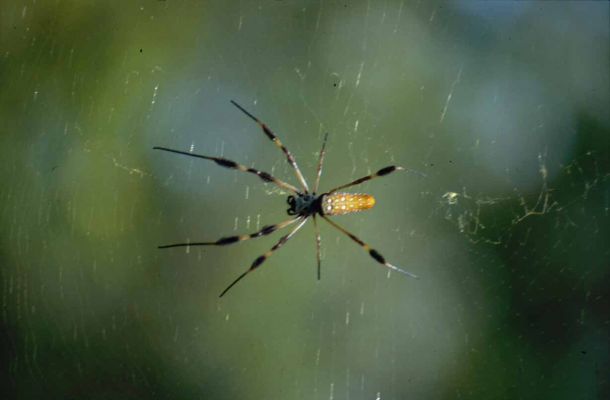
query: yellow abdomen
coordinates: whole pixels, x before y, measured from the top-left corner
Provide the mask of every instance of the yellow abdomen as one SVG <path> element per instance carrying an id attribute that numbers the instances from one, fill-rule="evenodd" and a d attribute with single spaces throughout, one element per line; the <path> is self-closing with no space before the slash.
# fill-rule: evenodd
<path id="1" fill-rule="evenodd" d="M 375 200 L 373 196 L 366 194 L 336 193 L 332 193 L 323 197 L 321 204 L 322 211 L 324 215 L 341 215 L 366 210 L 372 208 L 375 204 Z"/>

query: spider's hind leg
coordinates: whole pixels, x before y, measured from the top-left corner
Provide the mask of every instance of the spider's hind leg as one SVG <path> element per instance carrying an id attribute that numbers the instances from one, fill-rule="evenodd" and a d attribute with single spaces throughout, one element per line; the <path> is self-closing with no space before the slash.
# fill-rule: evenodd
<path id="1" fill-rule="evenodd" d="M 322 217 L 334 227 L 349 237 L 355 242 L 361 246 L 374 260 L 390 269 L 395 271 L 400 272 L 413 278 L 418 279 L 418 276 L 414 274 L 389 263 L 385 259 L 379 252 L 371 247 L 356 236 L 351 233 L 337 224 L 326 216 L 322 215 Z"/>
<path id="2" fill-rule="evenodd" d="M 332 189 L 326 193 L 331 194 L 339 190 L 343 189 L 360 184 L 367 181 L 390 174 L 396 171 L 402 171 L 406 169 L 404 167 L 392 165 L 382 168 L 375 173 L 366 176 L 355 180 L 351 182 Z"/>

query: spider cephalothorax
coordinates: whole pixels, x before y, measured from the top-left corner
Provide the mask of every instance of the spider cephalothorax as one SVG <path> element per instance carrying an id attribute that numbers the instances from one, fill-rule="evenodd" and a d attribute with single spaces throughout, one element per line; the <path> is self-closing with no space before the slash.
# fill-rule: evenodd
<path id="1" fill-rule="evenodd" d="M 292 195 L 288 196 L 287 201 L 289 207 L 287 210 L 287 215 L 298 215 L 304 217 L 309 216 L 316 213 L 319 213 L 320 209 L 320 201 L 322 196 L 318 196 L 308 193 L 304 194 L 300 194 L 300 193 L 295 196 Z"/>
<path id="2" fill-rule="evenodd" d="M 234 101 L 230 102 L 258 124 L 266 135 L 283 152 L 294 171 L 302 189 L 296 187 L 273 176 L 269 173 L 252 168 L 221 157 L 206 156 L 162 147 L 153 147 L 156 149 L 204 159 L 213 161 L 223 167 L 237 170 L 254 174 L 265 182 L 270 182 L 285 190 L 294 193 L 287 198 L 288 207 L 287 214 L 295 217 L 274 225 L 268 225 L 256 232 L 249 234 L 229 236 L 210 242 L 197 242 L 177 243 L 158 247 L 165 248 L 189 246 L 227 245 L 267 235 L 294 223 L 299 223 L 289 233 L 281 237 L 277 243 L 268 251 L 254 260 L 249 269 L 236 278 L 220 295 L 220 298 L 239 281 L 266 261 L 273 253 L 287 242 L 305 223 L 312 216 L 316 237 L 316 248 L 318 279 L 320 279 L 320 269 L 321 265 L 320 248 L 321 241 L 316 217 L 319 216 L 361 246 L 377 262 L 391 269 L 413 277 L 415 275 L 389 263 L 385 259 L 380 253 L 354 235 L 331 220 L 328 216 L 333 216 L 347 214 L 368 209 L 374 206 L 375 200 L 372 195 L 344 193 L 338 191 L 396 171 L 405 169 L 398 166 L 389 166 L 381 169 L 374 173 L 340 186 L 320 195 L 316 195 L 319 185 L 325 152 L 325 147 L 328 134 L 325 135 L 319 157 L 317 168 L 317 174 L 313 192 L 311 192 L 293 156 L 272 131 L 265 124 Z"/>

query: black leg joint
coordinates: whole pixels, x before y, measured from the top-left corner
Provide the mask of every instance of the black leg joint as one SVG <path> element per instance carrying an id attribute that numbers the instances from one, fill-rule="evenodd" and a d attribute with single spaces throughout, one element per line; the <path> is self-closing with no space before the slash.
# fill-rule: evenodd
<path id="1" fill-rule="evenodd" d="M 382 264 L 385 264 L 386 262 L 383 256 L 374 249 L 370 249 L 369 254 L 377 261 Z"/>
<path id="2" fill-rule="evenodd" d="M 379 170 L 377 173 L 378 176 L 383 176 L 388 174 L 396 170 L 396 167 L 394 166 L 387 166 L 389 167 L 385 167 Z"/>
<path id="3" fill-rule="evenodd" d="M 216 243 L 218 245 L 226 245 L 234 243 L 239 241 L 239 236 L 230 236 L 232 237 L 227 237 L 219 239 Z"/>

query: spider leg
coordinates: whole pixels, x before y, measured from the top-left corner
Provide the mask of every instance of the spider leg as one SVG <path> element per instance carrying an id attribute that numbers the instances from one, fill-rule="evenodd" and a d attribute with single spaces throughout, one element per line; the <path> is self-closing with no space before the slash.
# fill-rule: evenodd
<path id="1" fill-rule="evenodd" d="M 355 180 L 347 184 L 342 185 L 331 190 L 326 193 L 330 194 L 339 190 L 344 189 L 348 187 L 354 186 L 375 178 L 387 175 L 393 172 L 405 170 L 405 168 L 398 166 L 388 166 L 379 170 L 375 173 Z"/>
<path id="2" fill-rule="evenodd" d="M 327 143 L 328 133 L 326 133 L 324 137 L 322 147 L 319 154 L 319 158 L 317 168 L 317 174 L 313 193 L 317 193 L 319 186 L 322 170 L 324 160 L 326 143 Z"/>
<path id="3" fill-rule="evenodd" d="M 291 165 L 295 172 L 295 173 L 305 192 L 305 193 L 309 193 L 309 189 L 304 177 L 299 168 L 293 155 L 289 151 L 282 143 L 279 139 L 271 130 L 268 126 L 233 100 L 231 100 L 231 103 L 253 120 L 261 127 L 263 131 L 269 139 L 273 141 L 275 145 L 283 151 L 287 158 L 288 163 Z"/>
<path id="4" fill-rule="evenodd" d="M 256 238 L 268 235 L 297 221 L 298 217 L 293 219 L 287 220 L 277 224 L 264 226 L 263 228 L 256 232 L 249 234 L 224 237 L 212 242 L 200 242 L 180 243 L 158 246 L 159 249 L 178 247 L 197 246 L 220 246 L 232 244 L 247 240 Z"/>
<path id="5" fill-rule="evenodd" d="M 304 225 L 308 218 L 303 218 L 301 222 L 290 232 L 286 235 L 280 238 L 280 240 L 268 251 L 254 260 L 249 269 L 236 278 L 228 287 L 223 290 L 219 297 L 224 296 L 232 287 L 249 273 L 253 271 L 266 261 L 272 254 L 282 246 Z"/>
<path id="6" fill-rule="evenodd" d="M 223 167 L 237 170 L 254 174 L 256 175 L 265 182 L 272 182 L 282 188 L 290 191 L 298 195 L 300 192 L 296 187 L 270 175 L 269 173 L 252 168 L 246 166 L 224 158 L 201 155 L 193 153 L 161 147 L 155 146 L 153 149 L 161 150 L 179 154 L 213 161 L 217 164 Z"/>
<path id="7" fill-rule="evenodd" d="M 322 217 L 334 227 L 349 237 L 358 244 L 366 251 L 370 254 L 369 255 L 379 263 L 395 271 L 400 272 L 411 277 L 418 279 L 418 277 L 414 274 L 404 270 L 387 262 L 383 256 L 378 252 L 367 244 L 351 233 L 337 224 L 326 216 L 322 215 Z"/>
<path id="8" fill-rule="evenodd" d="M 321 278 L 321 240 L 320 235 L 319 228 L 317 224 L 316 214 L 313 214 L 313 219 L 316 238 L 316 248 L 317 270 L 317 279 L 320 280 Z"/>

